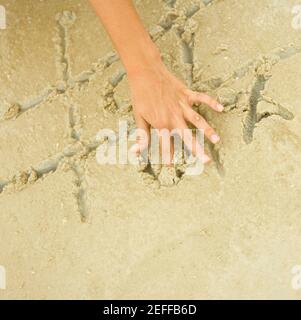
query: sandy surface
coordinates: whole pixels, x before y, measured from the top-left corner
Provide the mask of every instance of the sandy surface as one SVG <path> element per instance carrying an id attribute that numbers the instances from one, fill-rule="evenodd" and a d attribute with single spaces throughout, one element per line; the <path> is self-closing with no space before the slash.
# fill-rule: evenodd
<path id="1" fill-rule="evenodd" d="M 207 110 L 199 109 L 219 132 L 224 142 L 217 148 L 206 145 L 214 160 L 199 177 L 179 176 L 158 167 L 153 174 L 141 172 L 134 166 L 99 166 L 95 158 L 96 134 L 101 128 L 116 128 L 119 118 L 133 122 L 126 77 L 108 38 L 91 9 L 84 0 L 25 0 L 2 0 L 1 4 L 6 7 L 8 28 L 0 31 L 0 263 L 7 270 L 7 290 L 0 290 L 0 298 L 105 298 L 183 298 L 187 299 L 212 298 L 301 298 L 301 292 L 292 288 L 292 267 L 301 264 L 301 166 L 301 110 L 301 30 L 292 29 L 292 10 L 295 0 L 225 0 L 215 1 L 179 0 L 175 1 L 149 0 L 136 1 L 144 22 L 161 50 L 166 64 L 184 81 L 193 88 L 218 97 L 226 106 L 226 110 L 220 117 Z"/>

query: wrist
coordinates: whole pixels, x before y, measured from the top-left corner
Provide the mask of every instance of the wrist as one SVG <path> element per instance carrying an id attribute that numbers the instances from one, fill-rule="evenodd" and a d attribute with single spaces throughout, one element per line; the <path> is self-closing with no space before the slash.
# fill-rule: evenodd
<path id="1" fill-rule="evenodd" d="M 122 59 L 124 65 L 128 75 L 128 77 L 133 77 L 138 74 L 140 74 L 142 70 L 147 69 L 158 69 L 164 66 L 161 55 L 159 50 L 153 42 L 152 42 L 147 45 L 142 45 L 127 59 Z"/>

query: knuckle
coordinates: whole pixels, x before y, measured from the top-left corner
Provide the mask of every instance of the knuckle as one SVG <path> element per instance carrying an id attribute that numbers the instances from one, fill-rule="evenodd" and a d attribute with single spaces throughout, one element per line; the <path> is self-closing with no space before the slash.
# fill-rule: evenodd
<path id="1" fill-rule="evenodd" d="M 207 94 L 201 93 L 199 95 L 200 100 L 205 101 L 203 102 L 208 102 L 208 101 L 210 98 Z"/>
<path id="2" fill-rule="evenodd" d="M 169 121 L 165 120 L 161 121 L 156 125 L 157 130 L 158 129 L 161 130 L 169 128 Z"/>
<path id="3" fill-rule="evenodd" d="M 184 92 L 182 93 L 186 96 L 189 96 L 194 95 L 194 91 L 193 91 L 190 89 L 186 87 L 184 87 L 182 92 Z"/>
<path id="4" fill-rule="evenodd" d="M 205 129 L 205 135 L 208 136 L 212 136 L 215 132 L 213 128 L 209 126 L 208 125 Z"/>
<path id="5" fill-rule="evenodd" d="M 204 124 L 204 120 L 203 117 L 196 112 L 192 110 L 190 114 L 190 118 L 189 116 L 191 122 L 198 127 L 203 125 Z"/>
<path id="6" fill-rule="evenodd" d="M 192 117 L 192 119 L 198 123 L 201 123 L 202 122 L 202 118 L 197 112 L 193 112 Z"/>
<path id="7" fill-rule="evenodd" d="M 184 98 L 184 100 L 189 107 L 193 107 L 192 106 L 194 103 L 196 99 L 195 100 L 195 95 L 193 92 L 192 94 L 186 95 Z"/>
<path id="8" fill-rule="evenodd" d="M 208 96 L 207 96 L 206 100 L 207 98 L 207 102 L 209 105 L 213 105 L 215 101 L 214 100 L 212 97 Z"/>
<path id="9" fill-rule="evenodd" d="M 217 105 L 217 101 L 213 98 L 211 98 L 211 105 L 214 107 L 218 106 Z"/>

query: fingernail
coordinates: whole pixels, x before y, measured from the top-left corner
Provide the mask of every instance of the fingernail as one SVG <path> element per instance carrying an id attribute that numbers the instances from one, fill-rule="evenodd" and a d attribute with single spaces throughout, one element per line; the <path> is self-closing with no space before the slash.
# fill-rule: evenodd
<path id="1" fill-rule="evenodd" d="M 215 144 L 219 142 L 220 141 L 220 137 L 216 134 L 213 134 L 211 137 L 211 142 Z"/>
<path id="2" fill-rule="evenodd" d="M 224 106 L 220 104 L 218 104 L 217 107 L 218 111 L 222 112 L 224 110 Z"/>
<path id="3" fill-rule="evenodd" d="M 211 161 L 211 160 L 205 153 L 202 157 L 203 163 L 205 164 Z"/>

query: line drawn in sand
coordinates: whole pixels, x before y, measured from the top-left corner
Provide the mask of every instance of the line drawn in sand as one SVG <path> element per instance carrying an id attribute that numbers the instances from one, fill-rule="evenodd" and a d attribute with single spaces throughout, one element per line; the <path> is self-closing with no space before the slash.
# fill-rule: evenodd
<path id="1" fill-rule="evenodd" d="M 42 103 L 54 95 L 61 95 L 66 97 L 66 104 L 69 109 L 69 117 L 70 137 L 74 141 L 73 145 L 69 146 L 62 152 L 46 160 L 33 171 L 26 172 L 28 177 L 37 180 L 43 178 L 46 174 L 56 171 L 62 162 L 67 161 L 71 162 L 71 168 L 75 173 L 78 179 L 78 206 L 83 222 L 88 219 L 87 201 L 88 187 L 85 180 L 85 171 L 82 166 L 87 156 L 97 148 L 97 143 L 85 144 L 81 139 L 81 118 L 80 109 L 72 99 L 71 91 L 75 85 L 82 86 L 88 83 L 95 74 L 104 71 L 119 60 L 117 53 L 112 52 L 101 58 L 90 69 L 82 71 L 79 75 L 73 76 L 70 66 L 70 59 L 68 49 L 71 43 L 70 34 L 70 28 L 76 23 L 76 15 L 70 11 L 63 11 L 56 16 L 57 25 L 56 52 L 57 67 L 62 79 L 57 84 L 44 89 L 41 94 L 28 101 L 12 106 L 6 116 L 6 121 L 18 116 L 30 109 L 37 107 Z M 245 123 L 243 136 L 246 143 L 251 143 L 256 125 L 264 119 L 271 116 L 280 116 L 287 120 L 293 119 L 293 114 L 286 108 L 262 93 L 269 78 L 264 74 L 256 76 L 249 100 L 249 109 Z M 196 81 L 193 67 L 194 45 L 194 32 L 192 28 L 191 41 L 187 42 L 182 38 L 183 64 L 191 64 L 191 84 L 195 85 Z M 156 40 L 168 32 L 175 32 L 172 27 L 178 23 L 176 15 L 165 14 L 161 23 L 165 28 L 161 27 L 160 32 L 156 36 Z M 209 148 L 218 172 L 222 178 L 225 174 L 220 149 L 210 145 Z M 114 103 L 114 90 L 121 82 L 125 75 L 124 70 L 119 70 L 113 78 L 108 80 L 110 85 L 108 89 L 112 94 L 112 103 Z M 160 169 L 147 166 L 140 174 L 151 176 L 154 181 L 161 183 Z M 281 49 L 277 54 L 280 60 L 290 58 L 301 51 L 297 48 L 290 47 L 285 49 Z M 261 100 L 271 103 L 276 107 L 274 113 L 266 112 L 258 115 L 257 106 Z M 234 72 L 232 78 L 244 77 L 252 66 L 258 63 L 256 58 L 253 62 L 249 62 Z M 221 79 L 212 79 L 206 84 L 216 89 L 221 87 L 226 83 Z M 175 169 L 174 178 L 169 180 L 175 185 L 181 180 L 183 175 L 182 171 Z M 199 6 L 191 8 L 186 14 L 186 23 L 200 10 Z M 10 181 L 0 181 L 0 194 L 7 186 Z M 183 31 L 179 31 L 177 35 L 181 38 Z M 169 5 L 174 6 L 175 2 L 171 1 Z M 107 106 L 110 112 L 111 106 Z M 213 0 L 207 3 L 212 4 Z"/>

